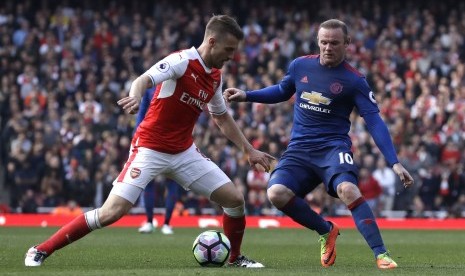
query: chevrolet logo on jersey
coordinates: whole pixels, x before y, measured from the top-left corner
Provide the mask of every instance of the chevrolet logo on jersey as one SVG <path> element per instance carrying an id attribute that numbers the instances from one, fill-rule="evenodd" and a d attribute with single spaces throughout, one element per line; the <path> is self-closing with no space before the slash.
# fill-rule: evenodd
<path id="1" fill-rule="evenodd" d="M 312 91 L 311 93 L 307 92 L 304 91 L 301 95 L 301 98 L 308 101 L 310 103 L 316 105 L 325 104 L 323 105 L 328 105 L 331 103 L 331 99 L 330 99 L 326 97 L 322 96 L 322 93 Z"/>

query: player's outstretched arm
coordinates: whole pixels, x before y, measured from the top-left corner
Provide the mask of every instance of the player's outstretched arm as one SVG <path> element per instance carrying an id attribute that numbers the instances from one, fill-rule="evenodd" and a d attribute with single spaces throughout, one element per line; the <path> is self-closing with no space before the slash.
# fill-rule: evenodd
<path id="1" fill-rule="evenodd" d="M 245 91 L 235 88 L 228 88 L 223 92 L 223 96 L 226 102 L 242 102 L 246 101 L 246 95 Z"/>
<path id="2" fill-rule="evenodd" d="M 135 114 L 138 112 L 141 100 L 143 96 L 146 91 L 146 89 L 152 87 L 152 81 L 148 75 L 142 75 L 135 79 L 132 84 L 128 96 L 121 99 L 116 103 L 125 110 L 124 111 L 130 114 Z"/>
<path id="3" fill-rule="evenodd" d="M 229 113 L 226 112 L 220 115 L 212 115 L 212 117 L 224 135 L 243 151 L 247 155 L 249 164 L 254 168 L 258 168 L 257 165 L 261 165 L 265 171 L 269 171 L 271 169 L 272 163 L 277 159 L 272 156 L 266 153 L 256 150 L 247 140 Z"/>
<path id="4" fill-rule="evenodd" d="M 414 181 L 412 177 L 409 173 L 399 162 L 388 130 L 384 122 L 381 118 L 378 113 L 370 113 L 372 114 L 367 114 L 363 117 L 367 125 L 367 128 L 376 144 L 385 157 L 387 162 L 391 165 L 394 171 L 399 177 L 404 185 L 405 189 L 413 185 Z"/>
<path id="5" fill-rule="evenodd" d="M 393 168 L 394 172 L 398 175 L 402 182 L 405 188 L 407 188 L 413 185 L 414 181 L 413 178 L 408 171 L 404 168 L 402 164 L 398 163 L 394 164 L 392 168 Z"/>

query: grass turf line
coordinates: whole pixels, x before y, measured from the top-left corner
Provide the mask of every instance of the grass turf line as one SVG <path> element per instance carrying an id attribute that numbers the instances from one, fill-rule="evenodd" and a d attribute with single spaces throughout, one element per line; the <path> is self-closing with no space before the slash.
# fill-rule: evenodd
<path id="1" fill-rule="evenodd" d="M 465 233 L 461 231 L 409 230 L 383 230 L 382 233 L 387 247 L 399 265 L 398 269 L 390 271 L 381 271 L 376 268 L 374 256 L 361 236 L 356 230 L 342 230 L 337 242 L 337 257 L 335 266 L 328 268 L 321 267 L 317 232 L 301 229 L 247 229 L 243 244 L 242 253 L 266 265 L 266 269 L 214 268 L 203 268 L 196 263 L 192 255 L 191 248 L 195 237 L 206 229 L 190 228 L 176 228 L 174 235 L 166 236 L 157 231 L 152 234 L 139 234 L 135 228 L 111 228 L 95 231 L 79 241 L 68 246 L 49 257 L 41 267 L 24 267 L 24 254 L 30 246 L 36 244 L 55 232 L 57 228 L 28 228 L 0 227 L 0 275 L 139 275 L 286 275 L 308 275 L 314 273 L 320 275 L 408 275 L 462 275 L 465 270 L 464 257 Z"/>

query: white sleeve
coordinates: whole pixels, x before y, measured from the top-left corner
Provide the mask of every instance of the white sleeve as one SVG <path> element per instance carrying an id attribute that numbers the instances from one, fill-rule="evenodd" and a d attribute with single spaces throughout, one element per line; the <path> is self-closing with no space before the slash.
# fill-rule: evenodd
<path id="1" fill-rule="evenodd" d="M 220 115 L 226 112 L 227 110 L 226 104 L 223 97 L 222 92 L 222 77 L 219 85 L 216 90 L 214 95 L 211 100 L 207 105 L 210 113 L 216 115 Z"/>
<path id="2" fill-rule="evenodd" d="M 152 81 L 154 87 L 164 81 L 171 79 L 177 79 L 181 77 L 185 72 L 188 66 L 189 60 L 185 58 L 179 53 L 172 53 L 163 59 L 159 61 L 150 68 L 144 74 L 149 76 Z"/>

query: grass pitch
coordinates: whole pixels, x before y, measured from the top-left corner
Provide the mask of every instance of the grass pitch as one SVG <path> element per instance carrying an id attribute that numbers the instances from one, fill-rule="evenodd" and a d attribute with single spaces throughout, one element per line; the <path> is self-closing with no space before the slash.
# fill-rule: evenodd
<path id="1" fill-rule="evenodd" d="M 30 246 L 39 243 L 55 232 L 58 228 L 18 228 L 0 227 L 0 275 L 128 275 L 287 275 L 414 275 L 465 275 L 465 231 L 445 231 L 383 230 L 382 233 L 386 244 L 392 255 L 399 265 L 398 269 L 387 271 L 381 271 L 377 269 L 372 253 L 359 233 L 355 230 L 342 230 L 337 243 L 337 259 L 334 267 L 324 268 L 320 265 L 319 245 L 317 233 L 302 229 L 247 229 L 243 244 L 243 253 L 263 263 L 267 267 L 263 269 L 219 268 L 203 268 L 196 263 L 190 251 L 194 238 L 204 230 L 196 228 L 175 228 L 175 235 L 166 236 L 157 231 L 152 234 L 139 234 L 135 228 L 107 228 L 93 232 L 81 240 L 66 247 L 49 257 L 41 267 L 24 267 L 24 254 Z"/>

